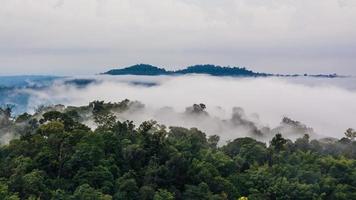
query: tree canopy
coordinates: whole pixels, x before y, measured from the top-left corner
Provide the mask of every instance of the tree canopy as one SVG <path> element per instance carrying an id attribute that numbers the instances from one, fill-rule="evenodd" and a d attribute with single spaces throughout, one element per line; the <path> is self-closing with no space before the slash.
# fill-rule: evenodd
<path id="1" fill-rule="evenodd" d="M 151 199 L 155 200 L 192 199 L 230 200 L 263 199 L 356 199 L 356 145 L 351 130 L 346 131 L 346 137 L 336 141 L 326 142 L 311 139 L 307 135 L 292 142 L 279 133 L 267 144 L 248 137 L 236 139 L 219 146 L 219 136 L 208 136 L 197 128 L 166 127 L 154 121 L 146 121 L 137 127 L 130 121 L 118 121 L 114 115 L 106 110 L 107 107 L 124 109 L 126 104 L 105 104 L 101 102 L 92 102 L 91 106 L 98 126 L 94 131 L 80 122 L 77 111 L 70 108 L 64 111 L 50 111 L 43 113 L 38 121 L 31 120 L 32 116 L 28 114 L 18 116 L 16 120 L 31 123 L 21 136 L 0 147 L 0 199 L 11 200 L 23 199 L 66 200 L 92 200 Z"/>

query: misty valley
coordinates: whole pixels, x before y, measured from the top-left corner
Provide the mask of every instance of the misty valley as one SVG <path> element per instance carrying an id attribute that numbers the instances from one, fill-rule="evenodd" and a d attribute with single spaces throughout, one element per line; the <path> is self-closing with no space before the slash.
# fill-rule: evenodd
<path id="1" fill-rule="evenodd" d="M 152 199 L 156 200 L 185 199 L 240 199 L 356 199 L 356 133 L 355 128 L 356 96 L 355 79 L 351 77 L 336 77 L 332 78 L 318 77 L 223 77 L 200 74 L 187 74 L 182 76 L 162 75 L 127 75 L 113 76 L 105 75 L 64 77 L 54 76 L 0 77 L 0 199 L 60 199 L 67 200 Z"/>
<path id="2" fill-rule="evenodd" d="M 0 200 L 356 200 L 356 0 L 124 0 L 0 0 Z"/>

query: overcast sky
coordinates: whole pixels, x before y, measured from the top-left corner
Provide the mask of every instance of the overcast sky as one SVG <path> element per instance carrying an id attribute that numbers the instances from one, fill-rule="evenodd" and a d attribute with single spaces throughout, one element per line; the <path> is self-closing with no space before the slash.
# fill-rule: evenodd
<path id="1" fill-rule="evenodd" d="M 199 63 L 209 63 L 222 65 L 243 66 L 262 72 L 299 73 L 325 73 L 356 74 L 356 0 L 156 0 L 1 0 L 0 13 L 0 75 L 19 74 L 55 74 L 66 75 L 93 74 L 105 71 L 111 68 L 141 63 L 148 63 L 171 69 Z"/>

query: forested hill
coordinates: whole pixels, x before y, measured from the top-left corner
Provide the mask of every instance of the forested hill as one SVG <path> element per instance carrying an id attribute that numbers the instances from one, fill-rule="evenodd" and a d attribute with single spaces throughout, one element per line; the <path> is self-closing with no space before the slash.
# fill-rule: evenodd
<path id="1" fill-rule="evenodd" d="M 305 74 L 307 73 L 301 74 L 276 74 L 255 72 L 247 69 L 244 67 L 236 67 L 212 65 L 211 64 L 199 65 L 190 66 L 183 69 L 177 70 L 168 70 L 151 65 L 147 64 L 139 64 L 119 69 L 113 69 L 101 74 L 112 75 L 145 75 L 149 76 L 164 75 L 174 75 L 197 74 L 205 74 L 215 76 L 223 76 L 246 77 L 264 77 L 268 76 L 287 77 L 298 77 L 305 76 L 303 77 L 326 78 L 343 78 L 348 76 L 339 75 L 334 73 L 335 74 Z"/>
<path id="2" fill-rule="evenodd" d="M 102 74 L 115 75 L 166 75 L 170 74 L 170 72 L 165 70 L 166 69 L 156 67 L 151 65 L 145 64 L 137 64 L 139 65 L 135 65 L 121 69 L 114 69 L 104 73 Z"/>
<path id="3" fill-rule="evenodd" d="M 351 129 L 347 130 L 344 138 L 337 140 L 311 140 L 307 134 L 293 142 L 278 133 L 267 145 L 252 138 L 238 138 L 218 147 L 219 135 L 209 136 L 195 128 L 166 127 L 148 120 L 137 127 L 130 121 L 118 121 L 112 111 L 118 112 L 126 110 L 131 101 L 126 100 L 120 103 L 106 104 L 97 101 L 82 107 L 65 107 L 61 105 L 53 108 L 42 108 L 32 115 L 26 113 L 15 118 L 11 117 L 10 109 L 1 110 L 2 117 L 0 125 L 8 134 L 11 130 L 20 134 L 18 139 L 13 139 L 6 145 L 0 146 L 0 200 L 34 199 L 49 200 L 204 200 L 231 200 L 320 199 L 336 199 L 345 200 L 356 199 L 356 132 Z M 96 123 L 97 129 L 91 129 L 84 124 L 83 117 L 89 117 Z"/>
<path id="4" fill-rule="evenodd" d="M 261 73 L 257 73 L 252 71 L 245 68 L 235 67 L 225 67 L 214 65 L 196 65 L 188 67 L 184 69 L 174 71 L 164 70 L 166 69 L 156 67 L 151 65 L 143 64 L 136 65 L 120 69 L 114 69 L 102 74 L 115 75 L 172 75 L 195 74 L 206 74 L 216 76 L 243 76 L 250 77 L 263 76 L 267 76 L 270 74 Z"/>
<path id="5" fill-rule="evenodd" d="M 235 67 L 224 67 L 212 65 L 194 65 L 181 70 L 174 71 L 175 74 L 189 74 L 193 73 L 200 74 L 207 74 L 215 76 L 267 76 L 267 74 L 254 72 L 245 68 Z"/>

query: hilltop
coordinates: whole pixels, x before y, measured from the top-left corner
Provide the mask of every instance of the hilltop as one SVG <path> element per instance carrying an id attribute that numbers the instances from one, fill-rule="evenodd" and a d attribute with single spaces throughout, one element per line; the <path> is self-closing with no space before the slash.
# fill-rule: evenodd
<path id="1" fill-rule="evenodd" d="M 262 76 L 268 76 L 269 74 L 264 73 L 260 73 L 254 72 L 245 68 L 237 67 L 223 67 L 221 66 L 208 64 L 204 65 L 197 65 L 186 67 L 186 68 L 174 71 L 171 71 L 151 65 L 147 64 L 139 64 L 119 69 L 113 69 L 108 71 L 102 74 L 113 75 L 173 75 L 196 74 L 206 74 L 216 76 L 245 76 L 249 77 Z"/>
<path id="2" fill-rule="evenodd" d="M 127 67 L 120 69 L 113 69 L 102 74 L 117 75 L 165 75 L 169 74 L 169 72 L 162 68 L 159 68 L 152 65 L 146 64 L 139 64 L 128 67 Z"/>
<path id="3" fill-rule="evenodd" d="M 198 74 L 203 74 L 215 76 L 222 76 L 245 77 L 264 77 L 268 76 L 285 77 L 301 77 L 324 78 L 344 78 L 349 76 L 339 75 L 334 73 L 332 74 L 306 74 L 308 73 L 300 74 L 277 74 L 267 73 L 255 72 L 244 67 L 240 67 L 222 66 L 210 64 L 200 64 L 186 67 L 182 69 L 176 70 L 169 70 L 148 64 L 137 64 L 135 65 L 118 69 L 113 69 L 108 71 L 100 74 L 113 75 L 144 75 L 148 76 L 167 75 L 175 75 Z"/>

